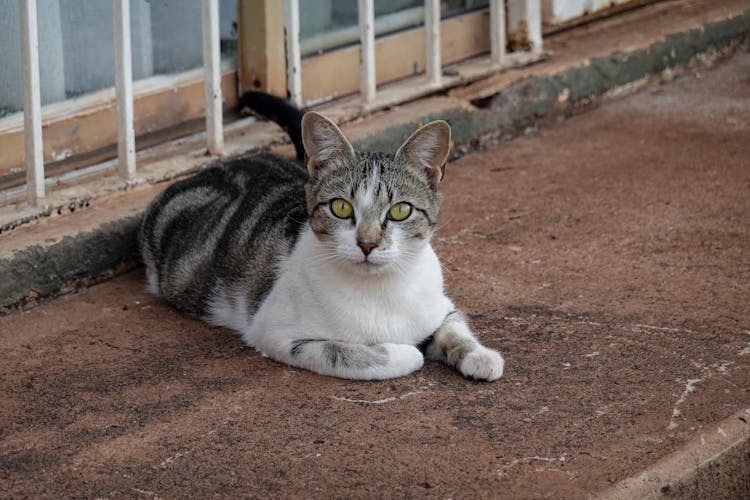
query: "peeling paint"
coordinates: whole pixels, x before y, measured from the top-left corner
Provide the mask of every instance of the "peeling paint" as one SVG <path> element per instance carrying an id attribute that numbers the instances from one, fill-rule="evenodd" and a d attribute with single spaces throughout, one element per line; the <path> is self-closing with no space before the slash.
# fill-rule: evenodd
<path id="1" fill-rule="evenodd" d="M 72 150 L 70 149 L 64 149 L 60 151 L 58 151 L 52 150 L 50 153 L 53 160 L 56 161 L 60 161 L 72 156 Z"/>

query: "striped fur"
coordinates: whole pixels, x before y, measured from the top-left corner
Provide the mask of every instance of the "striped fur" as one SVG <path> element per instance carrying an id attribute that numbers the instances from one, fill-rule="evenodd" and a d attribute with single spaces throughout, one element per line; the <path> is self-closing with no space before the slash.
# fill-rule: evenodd
<path id="1" fill-rule="evenodd" d="M 429 243 L 437 224 L 442 197 L 439 187 L 451 134 L 446 122 L 434 122 L 417 130 L 395 154 L 356 152 L 335 124 L 315 112 L 305 115 L 277 98 L 257 94 L 242 102 L 263 101 L 263 114 L 279 122 L 306 151 L 306 167 L 296 161 L 266 154 L 240 157 L 173 184 L 154 199 L 145 214 L 140 233 L 140 244 L 150 290 L 163 296 L 178 309 L 196 317 L 240 331 L 245 342 L 278 361 L 328 375 L 357 379 L 381 379 L 405 375 L 421 367 L 425 356 L 446 362 L 467 376 L 489 381 L 501 377 L 504 363 L 499 354 L 478 344 L 466 321 L 443 292 L 443 280 L 439 262 Z M 350 215 L 339 217 L 333 210 L 333 200 L 344 200 L 351 208 Z M 392 218 L 391 207 L 408 203 L 408 217 Z M 274 102 L 284 108 L 274 112 Z"/>
<path id="2" fill-rule="evenodd" d="M 278 264 L 291 250 L 307 217 L 305 210 L 304 191 L 307 173 L 298 163 L 269 155 L 259 155 L 252 157 L 241 157 L 174 184 L 158 195 L 147 210 L 140 232 L 142 255 L 147 267 L 151 290 L 159 292 L 178 309 L 191 315 L 213 320 L 207 306 L 223 301 L 245 302 L 249 316 L 253 314 L 273 283 Z M 241 291 L 241 297 L 234 292 Z"/>

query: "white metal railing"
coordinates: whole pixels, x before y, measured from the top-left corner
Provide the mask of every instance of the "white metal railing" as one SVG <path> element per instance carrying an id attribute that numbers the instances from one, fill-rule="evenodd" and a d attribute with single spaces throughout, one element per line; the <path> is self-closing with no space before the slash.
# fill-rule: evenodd
<path id="1" fill-rule="evenodd" d="M 35 205 L 45 196 L 41 111 L 37 15 L 36 0 L 19 0 L 19 7 L 21 28 L 24 92 L 24 125 L 27 187 L 27 198 L 30 204 Z"/>
<path id="2" fill-rule="evenodd" d="M 302 103 L 301 71 L 301 55 L 299 41 L 300 24 L 299 21 L 299 5 L 297 0 L 284 0 L 284 26 L 287 64 L 287 87 L 290 100 L 300 107 Z"/>
<path id="3" fill-rule="evenodd" d="M 202 21 L 204 80 L 204 92 L 207 134 L 207 148 L 210 154 L 219 155 L 223 152 L 223 122 L 220 66 L 221 66 L 219 20 L 218 0 L 203 0 Z"/>
<path id="4" fill-rule="evenodd" d="M 361 96 L 365 104 L 369 104 L 373 102 L 375 97 L 376 87 L 375 52 L 374 19 L 374 0 L 358 0 L 358 17 L 361 36 L 361 46 L 360 69 L 361 67 L 360 88 Z"/>
<path id="5" fill-rule="evenodd" d="M 469 78 L 478 78 L 506 67 L 530 62 L 539 58 L 542 52 L 542 15 L 541 0 L 508 0 L 508 5 L 521 20 L 530 49 L 523 52 L 514 52 L 511 58 L 506 53 L 507 36 L 506 15 L 506 2 L 502 0 L 490 0 L 490 39 L 491 54 L 489 63 L 473 69 L 458 78 L 443 78 L 441 55 L 441 33 L 440 0 L 424 0 L 425 45 L 426 49 L 425 70 L 425 81 L 420 85 L 415 86 L 410 82 L 410 89 L 398 92 L 398 97 L 385 96 L 379 100 L 376 82 L 374 0 L 358 0 L 358 13 L 360 37 L 360 94 L 363 110 L 370 110 L 430 92 Z M 284 0 L 285 40 L 287 51 L 287 80 L 290 99 L 299 106 L 303 105 L 299 32 L 299 0 Z"/>
<path id="6" fill-rule="evenodd" d="M 428 85 L 439 86 L 442 79 L 441 56 L 442 53 L 441 48 L 440 24 L 441 20 L 440 11 L 440 0 L 425 0 L 425 45 L 426 49 L 425 60 L 426 76 Z"/>
<path id="7" fill-rule="evenodd" d="M 508 6 L 520 18 L 530 49 L 524 52 L 515 52 L 512 58 L 506 55 L 506 0 L 490 0 L 490 42 L 491 52 L 490 63 L 474 69 L 459 78 L 443 78 L 441 54 L 441 29 L 440 0 L 424 0 L 425 45 L 426 49 L 425 70 L 426 79 L 422 85 L 414 86 L 410 81 L 411 91 L 400 92 L 396 98 L 385 97 L 378 102 L 375 56 L 375 33 L 374 0 L 358 0 L 358 26 L 360 34 L 360 93 L 363 109 L 370 110 L 446 87 L 463 79 L 480 77 L 512 65 L 527 63 L 540 58 L 542 53 L 542 13 L 541 0 L 508 0 Z M 301 63 L 299 10 L 300 0 L 284 0 L 284 21 L 287 64 L 287 87 L 290 100 L 299 106 L 304 105 Z"/>
<path id="8" fill-rule="evenodd" d="M 116 111 L 117 116 L 118 160 L 118 171 L 121 178 L 129 180 L 135 176 L 135 149 L 132 72 L 130 9 L 130 0 L 113 0 L 113 22 L 115 65 Z"/>
<path id="9" fill-rule="evenodd" d="M 506 51 L 506 27 L 504 2 L 495 0 L 490 2 L 490 37 L 491 59 L 494 64 L 499 65 L 503 64 Z"/>
<path id="10" fill-rule="evenodd" d="M 18 0 L 20 13 L 24 83 L 24 132 L 26 148 L 27 200 L 31 205 L 39 205 L 44 200 L 45 194 L 39 71 L 39 53 L 37 23 L 37 0 Z M 113 0 L 113 30 L 115 54 L 115 84 L 118 139 L 118 173 L 123 180 L 132 180 L 136 171 L 134 129 L 132 68 L 130 25 L 130 0 Z M 205 103 L 207 136 L 207 149 L 212 154 L 221 154 L 223 147 L 222 108 L 218 11 L 218 0 L 203 0 L 202 18 Z"/>
<path id="11" fill-rule="evenodd" d="M 542 47 L 541 14 L 541 0 L 509 0 L 509 6 L 524 23 L 530 48 L 527 52 L 506 54 L 506 6 L 504 0 L 490 0 L 490 59 L 457 78 L 443 75 L 441 56 L 441 31 L 440 0 L 425 0 L 424 11 L 426 57 L 424 82 L 416 85 L 410 83 L 406 91 L 401 90 L 396 97 L 379 94 L 376 82 L 374 0 L 358 0 L 360 40 L 360 91 L 363 109 L 370 110 L 422 95 L 469 78 L 477 78 L 511 65 L 532 61 L 540 56 Z M 30 204 L 39 205 L 45 198 L 44 164 L 41 115 L 36 0 L 19 0 L 24 80 L 24 131 L 26 148 L 27 198 Z M 118 175 L 125 180 L 132 180 L 136 175 L 130 21 L 130 0 L 113 0 L 113 10 L 118 158 Z M 210 154 L 221 155 L 223 148 L 222 107 L 221 91 L 218 0 L 202 0 L 202 31 L 207 147 Z M 287 86 L 290 99 L 299 106 L 303 105 L 301 68 L 299 0 L 283 0 L 287 66 Z"/>

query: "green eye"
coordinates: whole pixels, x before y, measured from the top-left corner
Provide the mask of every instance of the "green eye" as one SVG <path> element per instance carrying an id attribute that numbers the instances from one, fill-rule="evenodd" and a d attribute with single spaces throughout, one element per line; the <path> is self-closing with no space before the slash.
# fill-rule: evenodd
<path id="1" fill-rule="evenodd" d="M 404 202 L 400 202 L 392 206 L 389 211 L 389 219 L 396 221 L 402 221 L 408 218 L 412 211 L 412 206 L 408 203 Z"/>
<path id="2" fill-rule="evenodd" d="M 347 219 L 353 217 L 353 208 L 351 204 L 347 201 L 343 199 L 339 198 L 331 201 L 330 207 L 333 214 L 337 217 L 343 219 Z"/>

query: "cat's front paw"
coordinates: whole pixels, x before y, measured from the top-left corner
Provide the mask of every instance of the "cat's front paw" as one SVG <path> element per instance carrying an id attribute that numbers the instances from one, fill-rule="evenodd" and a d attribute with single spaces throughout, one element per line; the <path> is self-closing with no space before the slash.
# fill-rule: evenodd
<path id="1" fill-rule="evenodd" d="M 407 375 L 419 369 L 423 366 L 424 360 L 422 353 L 415 346 L 406 344 L 392 344 L 383 344 L 387 350 L 389 358 L 388 363 L 384 368 L 382 378 L 393 378 Z"/>
<path id="2" fill-rule="evenodd" d="M 491 381 L 499 379 L 502 375 L 504 370 L 504 361 L 499 352 L 480 346 L 479 348 L 475 349 L 466 355 L 460 364 L 459 369 L 464 376 L 479 380 L 484 380 Z"/>

